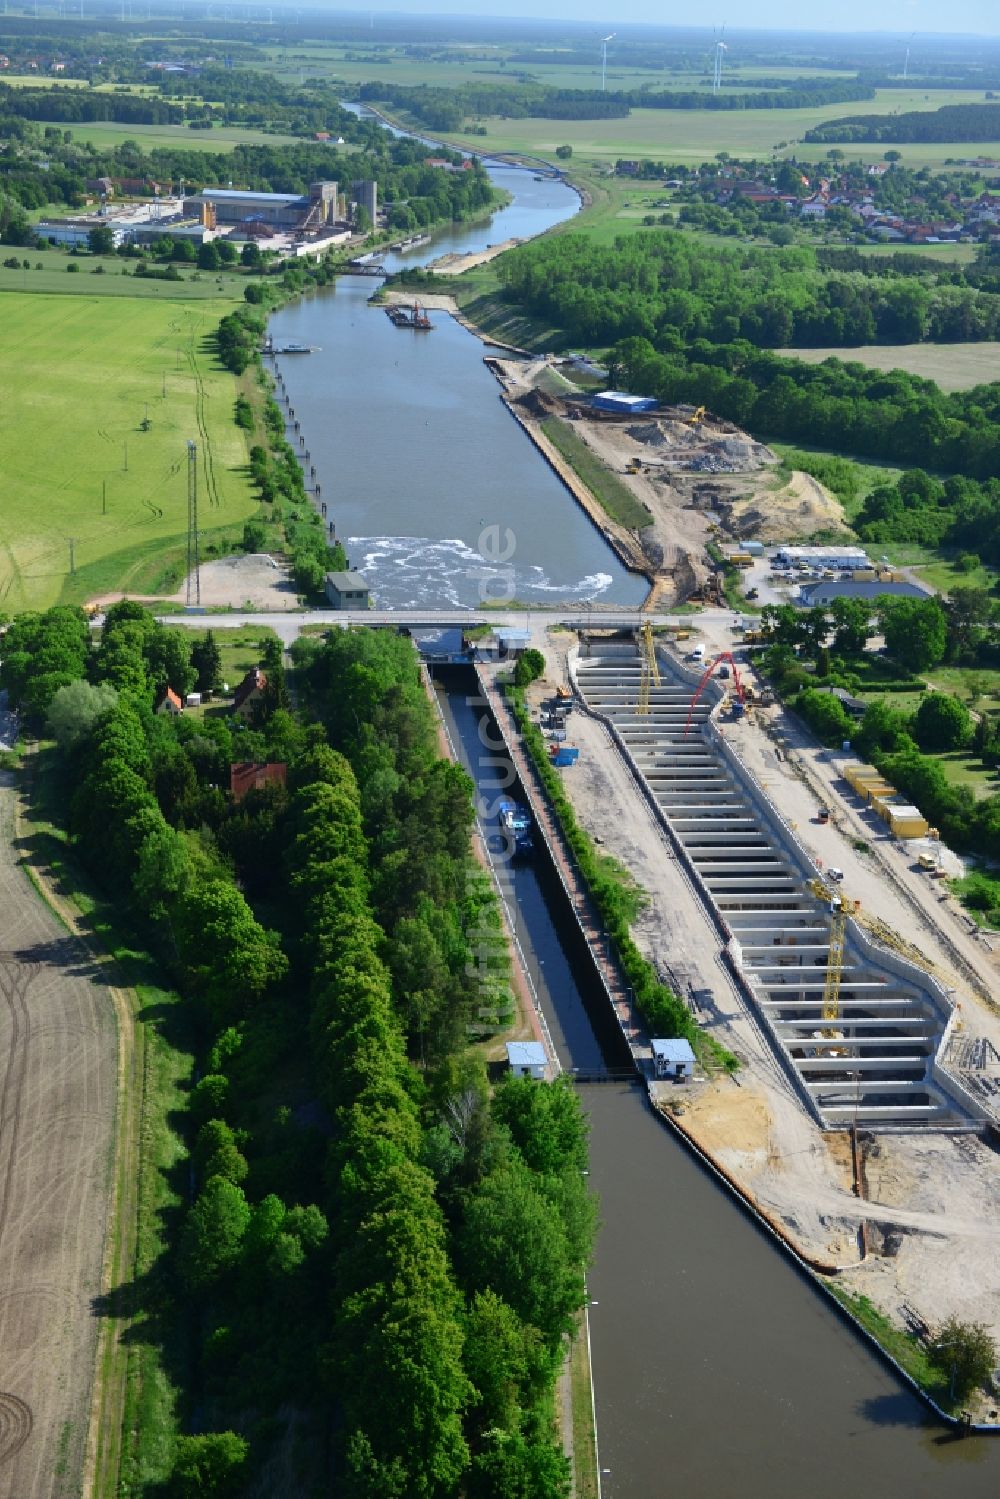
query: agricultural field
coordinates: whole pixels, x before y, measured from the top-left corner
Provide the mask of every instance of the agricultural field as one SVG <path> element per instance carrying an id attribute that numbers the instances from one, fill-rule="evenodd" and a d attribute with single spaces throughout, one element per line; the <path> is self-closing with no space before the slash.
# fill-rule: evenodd
<path id="1" fill-rule="evenodd" d="M 197 441 L 200 515 L 205 547 L 226 532 L 236 533 L 257 508 L 245 471 L 247 452 L 244 432 L 233 423 L 236 379 L 217 365 L 208 338 L 232 303 L 220 297 L 192 304 L 181 301 L 77 295 L 54 297 L 11 292 L 3 300 L 4 336 L 0 350 L 0 386 L 6 394 L 0 412 L 0 466 L 4 475 L 3 530 L 0 540 L 0 608 L 10 611 L 81 601 L 119 588 L 155 592 L 167 565 L 182 554 L 186 529 L 187 440 Z"/>
<path id="2" fill-rule="evenodd" d="M 633 110 L 626 119 L 562 121 L 536 118 L 484 121 L 487 137 L 452 137 L 469 149 L 518 152 L 552 157 L 558 144 L 567 144 L 586 161 L 613 163 L 617 157 L 662 159 L 682 163 L 702 163 L 724 150 L 736 157 L 795 155 L 805 159 L 824 154 L 827 148 L 800 145 L 803 134 L 818 123 L 861 113 L 874 114 L 936 109 L 948 104 L 982 102 L 982 92 L 967 90 L 925 92 L 918 90 L 883 90 L 874 100 L 783 110 L 714 111 L 710 110 Z M 1000 152 L 1000 142 L 969 145 L 913 145 L 900 148 L 906 165 L 941 164 L 943 158 Z M 860 145 L 845 154 L 879 161 L 886 147 Z"/>
<path id="3" fill-rule="evenodd" d="M 1000 379 L 1000 342 L 972 342 L 951 344 L 871 345 L 854 348 L 786 349 L 777 351 L 787 357 L 793 357 L 809 364 L 818 364 L 831 356 L 845 362 L 857 362 L 871 368 L 884 371 L 900 369 L 917 376 L 933 380 L 945 391 L 963 390 Z"/>
<path id="4" fill-rule="evenodd" d="M 972 264 L 976 259 L 979 248 L 978 244 L 970 243 L 946 242 L 938 244 L 912 244 L 904 242 L 892 242 L 882 245 L 855 245 L 861 254 L 871 258 L 884 259 L 900 253 L 917 256 L 928 261 L 962 265 Z"/>
<path id="5" fill-rule="evenodd" d="M 217 126 L 210 130 L 193 130 L 184 125 L 120 124 L 101 122 L 71 123 L 41 120 L 37 122 L 43 129 L 47 123 L 70 132 L 75 141 L 92 144 L 97 149 L 117 147 L 125 140 L 135 141 L 145 152 L 167 147 L 230 153 L 237 145 L 284 145 L 296 143 L 297 137 L 245 128 Z"/>
<path id="6" fill-rule="evenodd" d="M 0 292 L 14 291 L 32 293 L 143 298 L 164 301 L 194 301 L 217 300 L 221 297 L 241 298 L 248 277 L 232 270 L 202 271 L 187 263 L 180 267 L 181 281 L 172 282 L 134 277 L 135 262 L 112 256 L 71 255 L 64 249 L 33 249 L 4 247 L 5 252 L 0 262 Z M 20 259 L 21 269 L 3 266 L 2 259 Z M 71 264 L 77 266 L 75 274 L 68 271 Z M 23 260 L 29 260 L 29 268 L 23 268 Z M 56 211 L 66 213 L 64 206 Z"/>
<path id="7" fill-rule="evenodd" d="M 381 78 L 400 84 L 456 87 L 469 82 L 508 82 L 520 76 L 557 88 L 593 89 L 601 84 L 600 46 L 592 46 L 593 63 L 579 57 L 564 64 L 542 59 L 533 62 L 531 45 L 436 48 L 434 57 L 413 56 L 393 46 L 356 44 L 352 47 L 318 44 L 292 48 L 267 48 L 265 52 L 277 75 L 292 80 L 304 77 L 335 77 L 357 84 Z M 657 90 L 698 88 L 710 79 L 712 68 L 710 46 L 706 41 L 704 66 L 681 71 L 659 67 L 630 66 L 616 59 L 613 46 L 608 49 L 607 85 L 609 89 L 633 89 L 646 85 Z M 729 69 L 730 82 L 752 88 L 760 79 L 814 77 L 854 77 L 853 73 L 807 66 L 748 66 Z"/>

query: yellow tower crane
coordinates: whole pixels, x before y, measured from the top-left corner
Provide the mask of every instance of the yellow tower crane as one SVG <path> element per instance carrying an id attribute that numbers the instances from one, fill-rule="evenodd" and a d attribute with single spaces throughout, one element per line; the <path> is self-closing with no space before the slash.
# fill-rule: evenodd
<path id="1" fill-rule="evenodd" d="M 839 1019 L 839 1005 L 847 921 L 854 912 L 856 905 L 830 889 L 823 881 L 816 879 L 809 882 L 810 889 L 818 898 L 828 903 L 831 916 L 830 941 L 823 996 L 822 1015 L 823 1020 L 829 1027 Z M 827 1036 L 835 1034 L 831 1029 L 824 1032 Z"/>
<path id="2" fill-rule="evenodd" d="M 648 619 L 643 622 L 639 634 L 639 642 L 641 661 L 641 672 L 637 708 L 637 714 L 641 716 L 649 716 L 652 686 L 660 686 L 661 679 L 656 656 L 655 642 L 651 625 Z"/>

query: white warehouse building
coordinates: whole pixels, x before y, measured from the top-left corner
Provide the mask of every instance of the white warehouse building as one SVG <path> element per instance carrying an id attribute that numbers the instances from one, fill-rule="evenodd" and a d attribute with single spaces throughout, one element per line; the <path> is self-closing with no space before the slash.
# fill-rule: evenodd
<path id="1" fill-rule="evenodd" d="M 865 569 L 871 565 L 867 554 L 863 548 L 856 544 L 845 542 L 840 544 L 809 546 L 787 545 L 779 547 L 774 554 L 774 560 L 782 565 L 789 566 L 803 565 L 811 567 L 842 569 Z"/>

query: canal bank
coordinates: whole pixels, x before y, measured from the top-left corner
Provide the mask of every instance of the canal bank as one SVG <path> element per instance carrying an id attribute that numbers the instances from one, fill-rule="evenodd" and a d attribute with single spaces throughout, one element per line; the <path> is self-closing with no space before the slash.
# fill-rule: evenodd
<path id="1" fill-rule="evenodd" d="M 666 1131 L 639 1084 L 580 1085 L 581 1098 L 591 1120 L 591 1179 L 600 1200 L 602 1226 L 589 1279 L 591 1340 L 604 1499 L 657 1495 L 684 1486 L 701 1495 L 748 1493 L 752 1499 L 836 1499 L 860 1485 L 883 1493 L 985 1499 L 1000 1486 L 1000 1446 L 980 1436 L 957 1442 L 833 1306 L 814 1280 L 779 1253 L 765 1229 L 739 1210 L 702 1163 Z M 559 937 L 573 923 L 557 884 L 546 907 L 536 868 L 512 872 L 513 902 L 540 979 L 540 996 L 563 1067 L 580 1073 L 615 1064 L 621 1028 L 595 1027 L 593 1010 L 580 992 L 599 993 L 588 966 Z M 496 795 L 497 757 L 481 765 L 483 709 L 470 685 L 449 678 L 445 707 L 457 746 L 482 795 Z"/>

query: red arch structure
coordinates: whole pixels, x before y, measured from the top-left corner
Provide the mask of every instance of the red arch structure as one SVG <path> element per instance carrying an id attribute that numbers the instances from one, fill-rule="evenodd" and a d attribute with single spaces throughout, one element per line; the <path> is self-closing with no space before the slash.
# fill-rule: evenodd
<path id="1" fill-rule="evenodd" d="M 727 662 L 731 665 L 734 685 L 741 703 L 745 703 L 746 695 L 740 679 L 736 662 L 731 652 L 722 652 L 712 660 L 705 670 L 692 697 L 684 732 L 685 739 L 691 727 L 694 711 L 698 701 L 718 665 L 723 662 Z"/>

